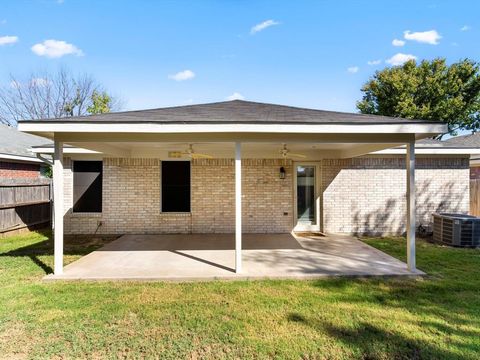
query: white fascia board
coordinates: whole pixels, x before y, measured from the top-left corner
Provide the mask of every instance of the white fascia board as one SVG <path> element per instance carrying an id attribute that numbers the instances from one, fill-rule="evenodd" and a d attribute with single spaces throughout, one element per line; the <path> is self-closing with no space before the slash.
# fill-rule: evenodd
<path id="1" fill-rule="evenodd" d="M 333 133 L 344 133 L 381 134 L 389 133 L 424 134 L 435 134 L 447 132 L 447 126 L 442 124 L 350 124 L 176 124 L 154 123 L 75 123 L 71 122 L 65 123 L 33 123 L 26 122 L 17 124 L 20 131 L 35 133 L 39 132 L 84 133 Z"/>
<path id="2" fill-rule="evenodd" d="M 72 147 L 64 147 L 63 149 L 63 153 L 66 154 L 100 154 L 101 152 L 96 151 L 82 148 Z M 30 149 L 33 153 L 38 154 L 53 154 L 54 152 L 54 148 L 52 147 L 38 147 Z"/>
<path id="3" fill-rule="evenodd" d="M 31 157 L 18 155 L 4 154 L 0 154 L 0 159 L 13 160 L 21 161 L 26 162 L 38 163 L 42 163 L 42 161 L 40 159 Z"/>
<path id="4" fill-rule="evenodd" d="M 480 159 L 476 158 L 472 159 L 470 159 L 470 166 L 472 167 L 476 167 L 480 166 Z"/>
<path id="5" fill-rule="evenodd" d="M 418 147 L 414 149 L 416 154 L 441 155 L 473 155 L 480 154 L 480 148 L 418 148 Z M 370 153 L 375 155 L 379 154 L 380 155 L 399 155 L 406 154 L 406 148 L 392 148 L 390 149 L 381 150 Z"/>

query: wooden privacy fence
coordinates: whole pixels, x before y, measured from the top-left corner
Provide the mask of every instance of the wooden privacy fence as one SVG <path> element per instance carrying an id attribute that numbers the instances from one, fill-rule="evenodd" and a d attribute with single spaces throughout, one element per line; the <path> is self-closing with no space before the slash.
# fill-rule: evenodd
<path id="1" fill-rule="evenodd" d="M 474 179 L 470 180 L 470 214 L 476 216 L 480 216 L 480 179 Z"/>
<path id="2" fill-rule="evenodd" d="M 51 204 L 52 196 L 50 179 L 32 179 L 18 180 L 2 179 L 0 182 L 0 235 L 10 231 L 49 223 L 51 219 Z"/>

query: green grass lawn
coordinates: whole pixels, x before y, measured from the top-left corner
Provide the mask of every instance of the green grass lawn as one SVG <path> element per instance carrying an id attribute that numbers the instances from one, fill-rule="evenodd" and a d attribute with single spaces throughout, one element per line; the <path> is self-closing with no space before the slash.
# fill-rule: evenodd
<path id="1" fill-rule="evenodd" d="M 251 281 L 192 283 L 96 282 L 42 282 L 41 278 L 53 268 L 52 243 L 47 234 L 32 234 L 0 239 L 0 358 L 183 358 L 196 359 L 200 358 L 385 359 L 441 359 L 478 359 L 480 355 L 480 250 L 445 248 L 418 240 L 417 255 L 418 266 L 430 275 L 425 278 L 380 278 L 360 279 L 336 278 L 314 281 Z M 405 240 L 400 238 L 382 239 L 368 238 L 365 242 L 405 261 Z M 79 241 L 66 244 L 66 261 L 71 262 L 99 246 L 103 240 Z"/>

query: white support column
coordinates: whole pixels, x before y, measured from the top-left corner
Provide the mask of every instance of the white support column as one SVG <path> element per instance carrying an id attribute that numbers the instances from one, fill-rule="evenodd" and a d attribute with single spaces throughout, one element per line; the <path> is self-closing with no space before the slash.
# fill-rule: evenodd
<path id="1" fill-rule="evenodd" d="M 406 144 L 407 150 L 406 156 L 407 184 L 407 193 L 406 191 L 407 202 L 407 263 L 409 271 L 416 271 L 415 234 L 416 227 L 415 220 L 416 216 L 415 193 L 415 140 Z"/>
<path id="2" fill-rule="evenodd" d="M 241 183 L 242 179 L 241 172 L 241 143 L 237 142 L 235 145 L 235 272 L 239 274 L 242 270 L 242 192 Z"/>
<path id="3" fill-rule="evenodd" d="M 54 143 L 53 186 L 54 196 L 53 202 L 54 206 L 54 274 L 59 275 L 63 273 L 63 257 L 64 235 L 64 224 L 63 220 L 64 210 L 64 195 L 63 162 L 63 142 L 55 140 Z"/>

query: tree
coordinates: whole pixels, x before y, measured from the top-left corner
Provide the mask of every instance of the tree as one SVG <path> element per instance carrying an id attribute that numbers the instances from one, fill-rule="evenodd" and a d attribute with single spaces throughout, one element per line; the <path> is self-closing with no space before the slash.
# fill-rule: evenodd
<path id="1" fill-rule="evenodd" d="M 364 98 L 356 104 L 361 113 L 435 121 L 440 121 L 448 123 L 448 133 L 455 135 L 458 130 L 470 130 L 475 133 L 480 127 L 480 73 L 479 64 L 469 59 L 463 60 L 448 66 L 445 59 L 438 58 L 432 61 L 423 60 L 417 65 L 416 60 L 411 60 L 400 66 L 388 68 L 378 71 L 374 75 L 361 89 Z"/>
<path id="2" fill-rule="evenodd" d="M 108 94 L 103 88 L 91 75 L 85 74 L 75 76 L 65 68 L 54 73 L 32 74 L 25 80 L 20 80 L 17 76 L 10 75 L 10 83 L 0 88 L 0 122 L 9 125 L 14 125 L 18 120 L 27 119 L 35 119 L 58 118 L 87 115 L 118 110 L 121 105 L 119 100 Z"/>
<path id="3" fill-rule="evenodd" d="M 87 107 L 87 112 L 93 115 L 93 114 L 97 114 L 106 113 L 110 112 L 112 104 L 112 100 L 111 96 L 106 93 L 105 91 L 101 93 L 95 90 L 94 90 L 90 98 L 91 100 L 91 104 Z"/>

